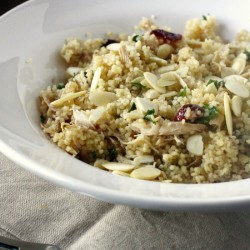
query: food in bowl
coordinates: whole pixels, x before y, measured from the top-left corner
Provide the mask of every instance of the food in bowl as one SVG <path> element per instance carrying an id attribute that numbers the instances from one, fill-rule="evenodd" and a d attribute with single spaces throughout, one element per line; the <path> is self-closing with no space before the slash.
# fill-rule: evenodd
<path id="1" fill-rule="evenodd" d="M 228 43 L 215 33 L 216 20 L 209 15 L 188 21 L 183 35 L 170 32 L 168 28 L 160 28 L 151 20 L 143 18 L 133 35 L 125 36 L 114 36 L 107 39 L 67 39 L 61 50 L 61 55 L 67 65 L 65 82 L 51 85 L 41 92 L 40 98 L 41 126 L 44 132 L 61 148 L 78 159 L 116 174 L 146 180 L 180 183 L 214 183 L 248 178 L 250 174 L 250 119 L 249 115 L 250 105 L 249 93 L 250 88 L 250 34 L 246 31 L 240 31 L 235 40 Z"/>

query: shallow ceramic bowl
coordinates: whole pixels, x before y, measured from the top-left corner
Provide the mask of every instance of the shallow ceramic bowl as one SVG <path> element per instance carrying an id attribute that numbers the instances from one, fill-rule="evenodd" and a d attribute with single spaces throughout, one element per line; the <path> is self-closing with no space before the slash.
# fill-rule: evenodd
<path id="1" fill-rule="evenodd" d="M 113 203 L 129 205 L 144 208 L 160 210 L 203 210 L 233 208 L 247 206 L 250 202 L 250 179 L 218 184 L 172 184 L 151 182 L 113 175 L 86 164 L 74 158 L 61 150 L 47 139 L 40 128 L 37 98 L 40 91 L 50 84 L 52 79 L 57 80 L 62 79 L 64 67 L 59 59 L 58 52 L 66 37 L 83 37 L 87 33 L 91 33 L 95 37 L 102 37 L 106 31 L 123 32 L 132 32 L 132 28 L 144 16 L 148 17 L 155 15 L 160 26 L 171 26 L 175 32 L 183 32 L 186 19 L 203 16 L 209 13 L 215 15 L 220 25 L 220 33 L 226 39 L 232 38 L 240 29 L 249 28 L 250 18 L 249 12 L 250 2 L 246 0 L 230 1 L 202 0 L 198 1 L 194 0 L 185 1 L 179 0 L 172 1 L 158 0 L 153 1 L 139 0 L 129 0 L 123 1 L 107 0 L 103 1 L 97 0 L 88 1 L 84 0 L 39 0 L 28 2 L 20 6 L 0 18 L 0 115 L 0 151 L 24 168 L 52 182 L 80 193 Z"/>

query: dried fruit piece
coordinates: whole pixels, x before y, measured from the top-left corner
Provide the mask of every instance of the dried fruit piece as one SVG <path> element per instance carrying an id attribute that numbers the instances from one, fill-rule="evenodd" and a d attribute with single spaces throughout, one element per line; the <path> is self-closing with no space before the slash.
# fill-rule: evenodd
<path id="1" fill-rule="evenodd" d="M 183 120 L 193 122 L 198 118 L 204 117 L 204 114 L 205 110 L 201 107 L 199 105 L 193 104 L 187 104 L 183 106 L 182 106 L 178 111 L 174 118 L 174 121 L 181 121 Z"/>
<path id="2" fill-rule="evenodd" d="M 144 166 L 146 167 L 143 167 L 133 170 L 131 174 L 130 173 L 130 177 L 138 179 L 147 180 L 151 180 L 156 179 L 159 175 L 160 177 L 161 171 L 159 169 L 152 167 L 148 166 Z"/>
<path id="3" fill-rule="evenodd" d="M 200 135 L 194 135 L 190 136 L 187 140 L 186 147 L 188 151 L 192 154 L 199 156 L 201 156 L 203 153 L 203 149 L 204 145 L 203 143 L 202 136 Z"/>
<path id="4" fill-rule="evenodd" d="M 165 43 L 172 44 L 177 42 L 181 40 L 182 39 L 182 35 L 181 34 L 177 34 L 160 29 L 154 29 L 156 30 L 152 30 L 150 34 L 154 34 L 161 43 Z"/>

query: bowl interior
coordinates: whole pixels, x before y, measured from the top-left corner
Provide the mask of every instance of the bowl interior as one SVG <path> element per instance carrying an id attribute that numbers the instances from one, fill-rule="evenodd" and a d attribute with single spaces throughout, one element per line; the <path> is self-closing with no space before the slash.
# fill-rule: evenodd
<path id="1" fill-rule="evenodd" d="M 250 180 L 244 180 L 227 183 L 195 185 L 157 183 L 132 179 L 126 177 L 116 176 L 88 165 L 68 155 L 48 140 L 39 127 L 38 98 L 40 91 L 54 81 L 58 82 L 63 79 L 65 66 L 59 56 L 59 51 L 65 39 L 69 37 L 78 37 L 83 38 L 90 33 L 92 37 L 103 37 L 108 30 L 120 33 L 129 33 L 134 32 L 132 28 L 143 16 L 148 17 L 155 16 L 158 25 L 172 27 L 173 32 L 180 32 L 184 30 L 186 20 L 208 14 L 216 16 L 218 21 L 218 32 L 226 39 L 232 39 L 240 29 L 246 29 L 250 21 L 250 16 L 246 7 L 250 5 L 247 0 L 233 1 L 194 1 L 166 1 L 162 0 L 150 1 L 135 0 L 119 1 L 109 0 L 105 1 L 57 0 L 40 0 L 28 2 L 11 11 L 0 19 L 0 46 L 0 81 L 1 85 L 0 100 L 0 111 L 1 115 L 0 126 L 0 148 L 3 153 L 27 169 L 51 181 L 83 193 L 116 203 L 128 204 L 148 208 L 166 208 L 172 205 L 185 204 L 190 207 L 196 202 L 203 204 L 242 199 L 250 198 Z"/>

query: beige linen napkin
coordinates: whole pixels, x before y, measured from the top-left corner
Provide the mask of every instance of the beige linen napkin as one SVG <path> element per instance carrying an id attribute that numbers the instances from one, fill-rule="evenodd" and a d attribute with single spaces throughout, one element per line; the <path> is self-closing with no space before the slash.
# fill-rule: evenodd
<path id="1" fill-rule="evenodd" d="M 105 203 L 61 188 L 47 182 L 37 177 L 11 162 L 0 153 L 0 235 L 11 238 L 34 242 L 55 244 L 64 249 L 75 250 L 79 249 L 88 250 L 103 250 L 172 249 L 243 249 L 250 249 L 250 212 L 212 213 L 156 212 Z"/>

